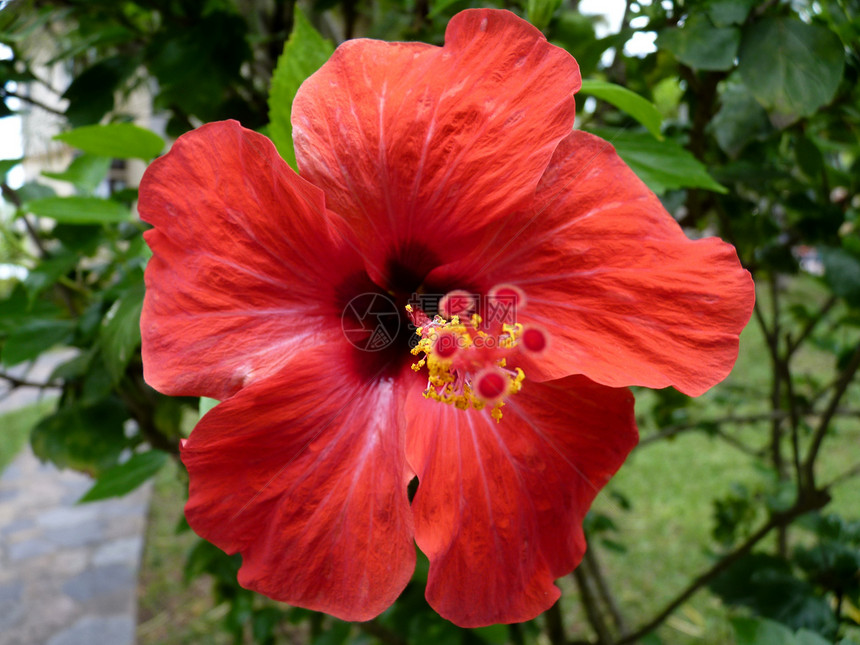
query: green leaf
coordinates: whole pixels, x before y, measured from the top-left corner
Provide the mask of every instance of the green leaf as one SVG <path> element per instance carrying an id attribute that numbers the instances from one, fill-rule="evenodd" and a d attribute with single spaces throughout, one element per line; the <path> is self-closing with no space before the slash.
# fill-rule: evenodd
<path id="1" fill-rule="evenodd" d="M 737 645 L 795 645 L 796 642 L 792 633 L 788 628 L 774 621 L 760 618 L 738 617 L 730 620 L 735 631 Z"/>
<path id="2" fill-rule="evenodd" d="M 164 146 L 164 140 L 155 133 L 130 123 L 115 123 L 115 124 L 83 126 L 53 137 L 85 152 L 109 158 L 137 158 L 148 161 L 160 154 Z"/>
<path id="3" fill-rule="evenodd" d="M 797 135 L 795 142 L 795 158 L 797 163 L 800 168 L 810 179 L 819 180 L 825 168 L 823 156 L 820 150 L 810 138 L 802 135 Z"/>
<path id="4" fill-rule="evenodd" d="M 126 495 L 137 488 L 153 476 L 166 464 L 168 456 L 166 452 L 156 450 L 151 450 L 146 452 L 134 454 L 128 461 L 109 468 L 102 473 L 92 487 L 79 499 L 78 503 L 89 502 Z"/>
<path id="5" fill-rule="evenodd" d="M 726 189 L 714 180 L 707 172 L 706 168 L 689 152 L 673 141 L 657 141 L 649 134 L 641 132 L 621 132 L 615 133 L 605 130 L 595 130 L 594 133 L 602 137 L 615 147 L 618 154 L 654 192 L 660 194 L 670 190 L 682 188 L 702 188 L 720 193 L 727 193 Z"/>
<path id="6" fill-rule="evenodd" d="M 840 248 L 832 248 L 827 247 L 819 249 L 825 272 L 825 279 L 835 295 L 844 298 L 851 306 L 860 306 L 860 258 Z"/>
<path id="7" fill-rule="evenodd" d="M 17 190 L 18 198 L 24 203 L 34 200 L 39 199 L 56 196 L 56 191 L 51 187 L 31 181 L 26 183 Z"/>
<path id="8" fill-rule="evenodd" d="M 765 618 L 753 617 L 734 617 L 731 621 L 736 637 L 736 645 L 829 645 L 830 642 L 819 634 L 802 628 L 795 633 L 782 624 Z"/>
<path id="9" fill-rule="evenodd" d="M 718 27 L 724 27 L 735 24 L 742 24 L 746 19 L 757 0 L 711 0 L 707 6 L 707 12 L 713 23 Z"/>
<path id="10" fill-rule="evenodd" d="M 832 100 L 842 77 L 845 60 L 843 45 L 837 36 L 825 27 L 803 23 L 799 20 L 786 17 L 760 20 L 745 30 L 739 53 L 739 73 L 743 82 L 755 98 L 770 112 L 775 124 L 783 127 L 804 116 L 810 116 L 819 108 Z"/>
<path id="11" fill-rule="evenodd" d="M 290 166 L 296 169 L 296 162 L 292 139 L 292 127 L 290 119 L 292 103 L 301 83 L 324 64 L 334 51 L 333 45 L 316 31 L 296 5 L 294 16 L 294 25 L 293 30 L 278 61 L 272 80 L 268 102 L 270 125 L 270 135 L 280 154 Z"/>
<path id="12" fill-rule="evenodd" d="M 350 634 L 351 630 L 351 624 L 339 620 L 333 622 L 328 629 L 312 640 L 311 645 L 343 645 Z"/>
<path id="13" fill-rule="evenodd" d="M 470 630 L 484 642 L 490 645 L 504 645 L 510 641 L 510 632 L 508 626 L 504 624 L 496 624 L 484 627 L 474 628 Z"/>
<path id="14" fill-rule="evenodd" d="M 201 418 L 208 412 L 215 407 L 221 402 L 218 400 L 206 397 L 200 397 L 199 406 L 199 415 Z"/>
<path id="15" fill-rule="evenodd" d="M 42 460 L 48 460 L 61 468 L 69 467 L 96 475 L 115 465 L 121 453 L 128 445 L 124 430 L 124 423 L 128 416 L 124 406 L 116 399 L 104 399 L 92 405 L 75 404 L 61 408 L 53 415 L 45 419 L 35 427 L 31 436 L 31 443 L 35 454 Z"/>
<path id="16" fill-rule="evenodd" d="M 85 194 L 90 195 L 107 175 L 111 164 L 111 158 L 88 154 L 84 154 L 75 158 L 66 170 L 61 172 L 53 172 L 43 171 L 42 175 L 49 178 L 68 182 L 72 184 Z"/>
<path id="17" fill-rule="evenodd" d="M 766 138 L 773 130 L 766 112 L 758 102 L 742 86 L 730 84 L 720 97 L 721 107 L 708 126 L 710 131 L 715 137 L 720 148 L 733 157 L 737 157 L 740 153 L 749 143 Z"/>
<path id="18" fill-rule="evenodd" d="M 610 103 L 632 117 L 644 126 L 658 141 L 663 139 L 660 129 L 662 119 L 661 115 L 654 105 L 639 95 L 621 86 L 598 80 L 583 80 L 580 93 L 590 95 Z"/>
<path id="19" fill-rule="evenodd" d="M 64 251 L 55 256 L 42 259 L 36 267 L 30 271 L 25 280 L 24 284 L 28 291 L 31 301 L 40 293 L 53 284 L 62 276 L 66 274 L 76 265 L 79 258 L 75 253 Z"/>
<path id="20" fill-rule="evenodd" d="M 804 629 L 799 629 L 795 635 L 795 641 L 796 645 L 830 645 L 831 641 L 829 641 L 817 633 Z"/>
<path id="21" fill-rule="evenodd" d="M 52 218 L 58 222 L 74 224 L 116 223 L 128 221 L 132 218 L 129 209 L 125 206 L 114 201 L 95 197 L 72 196 L 68 197 L 56 197 L 37 199 L 27 202 L 24 207 L 34 215 Z"/>
<path id="22" fill-rule="evenodd" d="M 526 19 L 540 30 L 546 30 L 550 23 L 555 12 L 561 4 L 561 0 L 527 0 L 526 5 Z"/>
<path id="23" fill-rule="evenodd" d="M 811 584 L 795 576 L 788 561 L 779 557 L 757 553 L 747 555 L 730 566 L 710 583 L 710 588 L 727 605 L 748 607 L 756 615 L 774 620 L 794 630 L 803 628 L 812 630 L 828 636 L 835 635 L 837 628 L 837 622 L 834 614 L 824 597 L 817 594 Z"/>
<path id="24" fill-rule="evenodd" d="M 19 282 L 6 297 L 0 299 L 0 334 L 8 334 L 35 320 L 60 318 L 64 312 L 56 305 L 43 299 L 32 302 L 24 285 Z"/>
<path id="25" fill-rule="evenodd" d="M 434 17 L 442 13 L 451 6 L 463 0 L 430 0 L 430 10 L 427 17 Z"/>
<path id="26" fill-rule="evenodd" d="M 114 384 L 121 379 L 130 360 L 141 343 L 140 325 L 139 324 L 144 295 L 144 286 L 142 281 L 130 289 L 112 305 L 105 316 L 100 333 L 103 358 L 108 371 Z"/>
<path id="27" fill-rule="evenodd" d="M 65 113 L 66 117 L 73 126 L 82 126 L 96 123 L 114 108 L 116 93 L 121 83 L 131 75 L 138 66 L 136 61 L 123 54 L 100 60 L 76 76 L 63 95 L 69 103 Z"/>
<path id="28" fill-rule="evenodd" d="M 682 63 L 695 69 L 704 70 L 727 70 L 733 68 L 741 38 L 740 30 L 733 27 L 718 28 L 713 26 L 704 15 L 694 14 L 689 17 L 683 27 L 674 27 L 660 32 L 657 43 L 658 47 L 670 51 Z"/>
<path id="29" fill-rule="evenodd" d="M 10 170 L 22 162 L 24 158 L 18 158 L 16 159 L 4 159 L 0 160 L 0 179 L 4 179 Z"/>
<path id="30" fill-rule="evenodd" d="M 69 342 L 72 337 L 75 327 L 75 322 L 68 320 L 44 319 L 35 319 L 11 331 L 2 349 L 1 362 L 7 366 L 12 366 L 35 358 L 52 347 Z"/>

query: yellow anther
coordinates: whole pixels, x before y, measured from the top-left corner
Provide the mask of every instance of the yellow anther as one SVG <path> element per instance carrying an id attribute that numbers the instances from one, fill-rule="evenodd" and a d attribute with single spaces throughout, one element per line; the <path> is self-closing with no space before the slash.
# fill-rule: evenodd
<path id="1" fill-rule="evenodd" d="M 517 367 L 512 369 L 507 366 L 507 357 L 501 354 L 514 348 L 523 331 L 522 324 L 504 324 L 498 337 L 481 328 L 482 318 L 477 314 L 471 314 L 468 323 L 462 322 L 458 315 L 453 315 L 449 321 L 437 315 L 428 323 L 415 330 L 420 339 L 410 351 L 415 356 L 424 355 L 410 367 L 418 373 L 426 366 L 428 373 L 427 387 L 423 394 L 427 398 L 465 410 L 471 407 L 479 411 L 491 405 L 490 415 L 498 422 L 502 419 L 503 400 L 489 403 L 474 392 L 471 379 L 483 369 L 489 367 L 500 368 L 500 372 L 507 382 L 503 396 L 510 396 L 520 391 L 525 377 L 523 370 Z M 456 352 L 433 350 L 442 333 L 453 338 L 445 339 L 445 348 L 449 342 L 455 343 Z M 408 305 L 407 311 L 413 312 Z"/>

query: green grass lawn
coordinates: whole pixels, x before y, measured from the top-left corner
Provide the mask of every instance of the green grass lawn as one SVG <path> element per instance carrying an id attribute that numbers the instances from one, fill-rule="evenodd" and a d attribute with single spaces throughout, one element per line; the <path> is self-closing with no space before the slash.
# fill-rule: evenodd
<path id="1" fill-rule="evenodd" d="M 9 412 L 0 416 L 0 473 L 9 464 L 20 451 L 28 440 L 30 431 L 37 422 L 55 407 L 55 400 L 47 399 L 38 403 Z"/>

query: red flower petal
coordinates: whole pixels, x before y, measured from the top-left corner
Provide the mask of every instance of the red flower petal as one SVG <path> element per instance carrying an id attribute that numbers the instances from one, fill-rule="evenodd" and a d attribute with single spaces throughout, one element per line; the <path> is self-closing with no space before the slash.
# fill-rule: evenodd
<path id="1" fill-rule="evenodd" d="M 152 164 L 141 182 L 139 210 L 142 218 L 156 227 L 144 235 L 154 254 L 145 273 L 147 289 L 141 324 L 146 382 L 162 392 L 174 395 L 203 395 L 223 400 L 247 382 L 274 373 L 301 344 L 313 343 L 320 329 L 339 330 L 337 300 L 332 291 L 342 278 L 363 266 L 354 253 L 332 230 L 334 218 L 326 214 L 323 193 L 300 178 L 282 161 L 269 140 L 230 121 L 207 125 L 178 139 L 170 153 Z"/>
<path id="2" fill-rule="evenodd" d="M 607 386 L 638 385 L 655 388 L 672 386 L 689 395 L 699 395 L 728 375 L 738 354 L 738 335 L 750 318 L 755 296 L 750 274 L 740 266 L 734 247 L 715 238 L 690 241 L 657 199 L 616 154 L 611 145 L 599 138 L 576 130 L 560 144 L 538 188 L 533 213 L 497 237 L 497 246 L 434 273 L 430 278 L 456 284 L 458 276 L 480 275 L 488 287 L 500 282 L 514 283 L 525 291 L 529 302 L 518 314 L 520 323 L 535 323 L 548 332 L 554 349 L 536 359 L 526 359 L 522 365 L 529 379 L 544 380 L 579 372 Z"/>
<path id="3" fill-rule="evenodd" d="M 526 383 L 521 392 L 508 398 L 500 424 L 490 417 L 488 411 L 462 410 L 421 398 L 417 393 L 407 400 L 407 458 L 421 481 L 413 503 L 417 544 L 431 561 L 426 597 L 439 614 L 464 628 L 529 620 L 551 606 L 561 594 L 553 580 L 570 572 L 580 562 L 585 546 L 581 523 L 598 490 L 613 476 L 637 441 L 632 395 L 625 389 L 611 389 L 577 376 L 548 383 Z"/>
<path id="4" fill-rule="evenodd" d="M 195 531 L 228 553 L 241 552 L 244 560 L 238 577 L 241 585 L 290 604 L 329 613 L 345 620 L 369 620 L 393 603 L 409 580 L 415 563 L 412 522 L 406 483 L 412 475 L 405 462 L 399 404 L 394 380 L 369 384 L 341 369 L 347 361 L 342 351 L 329 346 L 309 349 L 298 354 L 283 372 L 250 385 L 209 412 L 196 427 L 181 453 L 190 475 L 190 493 L 185 515 Z"/>
<path id="5" fill-rule="evenodd" d="M 349 219 L 363 242 L 374 279 L 386 280 L 382 258 L 407 259 L 414 268 L 416 247 L 429 247 L 430 254 L 447 261 L 466 251 L 465 237 L 482 229 L 488 220 L 504 217 L 529 201 L 557 143 L 570 132 L 574 117 L 573 93 L 581 86 L 577 63 L 568 53 L 547 43 L 540 31 L 508 11 L 468 10 L 457 14 L 448 25 L 444 49 L 422 44 L 357 40 L 345 42 L 322 68 L 302 85 L 294 103 L 292 120 L 297 159 L 302 175 L 325 191 L 329 206 Z"/>

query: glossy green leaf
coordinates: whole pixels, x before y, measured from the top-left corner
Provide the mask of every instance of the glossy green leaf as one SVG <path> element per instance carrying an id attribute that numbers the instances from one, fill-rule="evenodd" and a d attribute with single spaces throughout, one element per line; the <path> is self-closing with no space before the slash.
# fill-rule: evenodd
<path id="1" fill-rule="evenodd" d="M 476 628 L 471 630 L 480 640 L 489 645 L 506 645 L 510 640 L 510 634 L 508 626 L 503 624 L 497 624 L 484 627 Z"/>
<path id="2" fill-rule="evenodd" d="M 811 584 L 795 575 L 789 562 L 781 558 L 760 553 L 755 553 L 746 556 L 731 565 L 709 584 L 710 588 L 727 605 L 747 607 L 757 615 L 779 622 L 793 630 L 808 629 L 830 636 L 836 633 L 837 623 L 833 612 L 825 599 L 815 593 Z"/>
<path id="3" fill-rule="evenodd" d="M 621 86 L 603 81 L 586 79 L 582 81 L 581 94 L 590 95 L 610 103 L 632 117 L 644 126 L 658 141 L 663 139 L 660 129 L 662 118 L 655 106 L 646 99 L 635 93 Z"/>
<path id="4" fill-rule="evenodd" d="M 526 5 L 526 19 L 540 30 L 546 30 L 552 19 L 554 12 L 558 9 L 563 0 L 527 0 Z"/>
<path id="5" fill-rule="evenodd" d="M 148 161 L 160 154 L 164 147 L 164 140 L 155 133 L 130 123 L 117 123 L 113 124 L 84 126 L 55 136 L 54 138 L 90 154 L 113 158 L 137 158 Z"/>
<path id="6" fill-rule="evenodd" d="M 593 131 L 605 139 L 616 148 L 618 154 L 654 192 L 660 194 L 670 190 L 682 188 L 702 188 L 725 194 L 726 189 L 714 180 L 708 173 L 705 167 L 689 152 L 673 141 L 657 141 L 649 134 L 642 132 L 613 132 L 606 130 Z"/>
<path id="7" fill-rule="evenodd" d="M 764 109 L 742 86 L 730 85 L 720 97 L 721 107 L 709 125 L 709 130 L 714 136 L 721 149 L 733 157 L 737 157 L 747 145 L 754 141 L 766 138 L 774 130 Z"/>
<path id="8" fill-rule="evenodd" d="M 830 645 L 831 641 L 826 639 L 817 633 L 806 629 L 799 629 L 795 635 L 795 641 L 796 645 Z"/>
<path id="9" fill-rule="evenodd" d="M 105 315 L 100 333 L 103 358 L 108 371 L 114 383 L 118 382 L 125 372 L 126 367 L 140 344 L 141 336 L 139 322 L 143 304 L 144 292 L 144 286 L 142 282 L 129 289 L 120 299 L 114 303 Z"/>
<path id="10" fill-rule="evenodd" d="M 808 137 L 799 134 L 795 139 L 795 158 L 799 168 L 810 178 L 814 180 L 819 180 L 825 168 L 823 156 L 821 152 L 812 140 Z"/>
<path id="11" fill-rule="evenodd" d="M 0 333 L 8 334 L 36 320 L 43 320 L 62 318 L 63 312 L 55 303 L 37 299 L 34 303 L 24 284 L 18 283 L 6 297 L 0 299 Z"/>
<path id="12" fill-rule="evenodd" d="M 430 10 L 428 16 L 433 17 L 441 14 L 451 7 L 464 0 L 430 0 Z"/>
<path id="13" fill-rule="evenodd" d="M 737 645 L 795 645 L 795 640 L 792 631 L 783 625 L 774 621 L 760 618 L 744 617 L 738 617 L 731 620 L 735 632 Z"/>
<path id="14" fill-rule="evenodd" d="M 14 159 L 4 159 L 0 160 L 0 180 L 3 180 L 10 170 L 22 162 L 24 158 L 18 158 Z"/>
<path id="15" fill-rule="evenodd" d="M 126 495 L 137 488 L 151 478 L 166 464 L 168 457 L 167 453 L 157 450 L 151 450 L 146 452 L 134 454 L 128 461 L 109 468 L 102 473 L 92 487 L 80 498 L 79 503 L 89 502 Z"/>
<path id="16" fill-rule="evenodd" d="M 351 631 L 351 624 L 342 621 L 336 620 L 321 634 L 312 640 L 311 645 L 343 645 L 347 640 Z"/>
<path id="17" fill-rule="evenodd" d="M 18 198 L 25 203 L 33 200 L 56 196 L 56 191 L 49 186 L 32 181 L 26 183 L 17 190 Z"/>
<path id="18" fill-rule="evenodd" d="M 707 5 L 707 12 L 714 25 L 718 27 L 725 27 L 730 25 L 741 24 L 745 21 L 751 9 L 756 4 L 757 0 L 711 0 Z"/>
<path id="19" fill-rule="evenodd" d="M 34 428 L 31 437 L 31 444 L 34 452 L 40 459 L 50 461 L 61 468 L 69 467 L 86 472 L 94 476 L 115 465 L 121 453 L 128 445 L 124 430 L 124 423 L 128 416 L 124 406 L 116 399 L 106 399 L 92 405 L 75 404 L 61 408 L 53 415 L 45 419 Z"/>
<path id="20" fill-rule="evenodd" d="M 700 70 L 727 70 L 733 68 L 741 38 L 740 30 L 733 27 L 714 27 L 704 15 L 694 14 L 688 18 L 683 27 L 675 27 L 661 31 L 657 41 L 658 48 L 669 50 L 681 62 L 690 67 Z"/>
<path id="21" fill-rule="evenodd" d="M 84 154 L 75 158 L 66 170 L 61 172 L 42 171 L 42 175 L 52 179 L 69 182 L 85 194 L 91 194 L 106 177 L 111 165 L 111 158 L 89 154 Z"/>
<path id="22" fill-rule="evenodd" d="M 280 154 L 290 166 L 296 169 L 296 162 L 292 139 L 292 127 L 290 119 L 292 103 L 302 82 L 324 64 L 334 51 L 333 45 L 316 31 L 297 5 L 294 14 L 294 27 L 281 55 L 272 78 L 268 102 L 270 125 L 270 135 Z"/>
<path id="23" fill-rule="evenodd" d="M 75 77 L 62 96 L 69 102 L 65 114 L 70 124 L 76 127 L 97 123 L 115 107 L 116 94 L 121 85 L 134 71 L 137 66 L 136 62 L 127 55 L 117 55 L 98 61 Z"/>
<path id="24" fill-rule="evenodd" d="M 736 645 L 828 645 L 832 642 L 812 631 L 800 628 L 795 634 L 786 626 L 778 622 L 764 618 L 754 617 L 734 617 L 731 621 L 736 637 Z"/>
<path id="25" fill-rule="evenodd" d="M 215 407 L 221 402 L 218 400 L 206 397 L 200 397 L 199 404 L 199 415 L 201 418 L 208 412 Z"/>
<path id="26" fill-rule="evenodd" d="M 94 197 L 72 196 L 68 197 L 54 197 L 31 200 L 25 205 L 27 211 L 35 215 L 54 219 L 58 222 L 72 224 L 89 224 L 122 222 L 131 220 L 130 210 L 122 204 L 111 200 Z"/>
<path id="27" fill-rule="evenodd" d="M 76 264 L 79 259 L 76 254 L 66 251 L 55 256 L 46 258 L 40 261 L 34 269 L 30 270 L 24 282 L 31 300 L 37 295 L 53 284 L 62 276 L 68 273 Z"/>
<path id="28" fill-rule="evenodd" d="M 825 271 L 825 280 L 836 295 L 843 298 L 853 306 L 860 306 L 860 258 L 840 248 L 832 248 L 826 247 L 820 249 L 821 258 Z"/>
<path id="29" fill-rule="evenodd" d="M 739 74 L 748 90 L 770 112 L 775 123 L 780 126 L 785 126 L 800 117 L 812 115 L 819 108 L 832 100 L 842 77 L 845 60 L 843 45 L 837 36 L 825 27 L 805 23 L 793 18 L 779 17 L 758 21 L 745 30 L 739 53 Z"/>
<path id="30" fill-rule="evenodd" d="M 0 362 L 7 366 L 12 366 L 33 359 L 54 346 L 64 344 L 71 340 L 75 327 L 75 322 L 68 320 L 44 319 L 34 319 L 19 327 L 12 330 L 5 342 L 0 353 Z"/>

